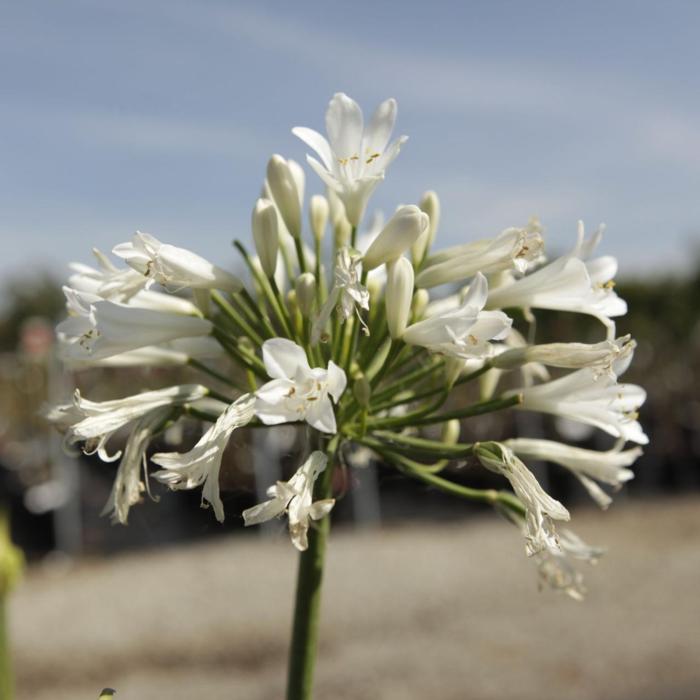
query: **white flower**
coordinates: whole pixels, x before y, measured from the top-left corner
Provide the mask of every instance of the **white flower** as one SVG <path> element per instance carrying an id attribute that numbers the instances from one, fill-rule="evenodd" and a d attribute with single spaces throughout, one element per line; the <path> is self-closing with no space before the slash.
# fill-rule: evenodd
<path id="1" fill-rule="evenodd" d="M 112 251 L 115 255 L 125 260 L 128 265 L 145 277 L 166 286 L 179 288 L 186 287 L 204 289 L 219 289 L 235 292 L 242 290 L 242 283 L 237 277 L 188 250 L 163 243 L 148 233 L 137 232 L 130 242 L 118 244 Z"/>
<path id="2" fill-rule="evenodd" d="M 334 308 L 336 308 L 343 321 L 347 321 L 355 312 L 361 324 L 366 327 L 356 307 L 367 310 L 369 309 L 369 293 L 364 285 L 360 282 L 362 260 L 359 255 L 347 247 L 343 247 L 338 251 L 334 271 L 334 284 L 326 301 L 313 325 L 311 339 L 312 344 L 316 343 L 323 337 L 324 329 L 331 315 Z"/>
<path id="3" fill-rule="evenodd" d="M 256 393 L 257 399 L 255 409 L 257 415 L 264 424 L 272 425 L 286 422 L 305 421 L 318 430 L 328 433 L 336 433 L 336 421 L 330 397 L 337 403 L 346 387 L 346 376 L 344 371 L 330 360 L 327 370 L 320 368 L 310 368 L 306 355 L 303 349 L 291 341 L 283 338 L 274 338 L 264 342 L 262 350 L 265 367 L 272 380 L 261 387 Z"/>
<path id="4" fill-rule="evenodd" d="M 86 454 L 98 453 L 104 461 L 113 461 L 119 458 L 120 452 L 110 457 L 106 451 L 106 444 L 114 433 L 132 421 L 142 417 L 159 408 L 178 406 L 204 397 L 209 392 L 206 387 L 197 384 L 175 386 L 130 396 L 120 399 L 99 402 L 95 402 L 82 398 L 79 391 L 75 391 L 72 403 L 56 406 L 46 412 L 46 418 L 65 434 L 65 440 L 68 445 L 80 442 L 85 442 L 83 449 Z"/>
<path id="5" fill-rule="evenodd" d="M 546 493 L 539 484 L 534 476 L 510 448 L 500 443 L 491 442 L 475 444 L 475 454 L 484 467 L 507 478 L 526 510 L 525 520 L 526 550 L 529 557 L 543 550 L 559 551 L 559 541 L 552 520 L 568 521 L 570 517 L 565 507 Z"/>
<path id="6" fill-rule="evenodd" d="M 543 550 L 534 555 L 534 560 L 538 569 L 538 573 L 541 584 L 546 585 L 556 591 L 564 593 L 577 601 L 583 600 L 586 590 L 583 581 L 583 576 L 573 565 L 569 559 L 579 559 L 594 565 L 605 552 L 603 548 L 587 545 L 583 540 L 570 530 L 565 529 L 560 532 L 559 539 L 561 551 Z"/>
<path id="7" fill-rule="evenodd" d="M 319 451 L 314 451 L 288 482 L 279 481 L 268 489 L 267 494 L 272 498 L 242 512 L 245 526 L 255 525 L 279 516 L 287 512 L 292 543 L 300 551 L 305 551 L 308 546 L 307 534 L 310 520 L 319 520 L 329 513 L 335 503 L 335 499 L 325 499 L 313 502 L 313 487 L 320 473 L 324 471 L 327 465 L 327 456 Z"/>
<path id="8" fill-rule="evenodd" d="M 446 250 L 430 259 L 427 266 L 417 277 L 417 286 L 428 288 L 468 278 L 480 271 L 486 275 L 507 270 L 515 270 L 521 273 L 526 271 L 529 263 L 541 256 L 544 243 L 539 229 L 525 228 L 508 228 L 495 238 L 477 241 Z"/>
<path id="9" fill-rule="evenodd" d="M 515 408 L 552 414 L 597 427 L 615 437 L 647 445 L 648 439 L 637 420 L 638 410 L 645 400 L 647 394 L 640 386 L 628 384 L 618 384 L 613 376 L 601 375 L 589 368 L 584 368 L 552 381 L 537 386 L 527 387 L 511 393 L 520 393 L 523 401 Z"/>
<path id="10" fill-rule="evenodd" d="M 612 486 L 617 489 L 635 476 L 628 468 L 642 453 L 641 448 L 637 447 L 626 450 L 615 449 L 607 451 L 599 451 L 580 448 L 548 440 L 521 438 L 516 438 L 503 442 L 519 456 L 526 459 L 545 460 L 559 464 L 570 470 L 581 482 L 598 505 L 605 510 L 613 500 L 594 481 L 598 481 Z"/>
<path id="11" fill-rule="evenodd" d="M 314 130 L 303 127 L 296 127 L 291 131 L 316 152 L 321 162 L 307 155 L 307 161 L 325 183 L 336 192 L 344 205 L 348 219 L 353 226 L 357 226 L 362 218 L 368 200 L 375 187 L 384 178 L 385 170 L 398 154 L 407 137 L 403 136 L 387 145 L 396 119 L 397 105 L 395 99 L 389 99 L 379 105 L 368 127 L 364 128 L 363 114 L 358 104 L 344 93 L 336 93 L 330 102 L 326 114 L 326 125 L 328 140 Z"/>
<path id="12" fill-rule="evenodd" d="M 72 263 L 68 266 L 74 271 L 69 278 L 69 286 L 79 291 L 94 294 L 102 298 L 118 301 L 126 302 L 138 292 L 142 290 L 149 280 L 131 268 L 118 268 L 98 249 L 94 248 L 93 252 L 98 264 L 98 269 L 79 263 Z"/>
<path id="13" fill-rule="evenodd" d="M 141 501 L 141 495 L 146 488 L 141 478 L 141 470 L 144 474 L 144 479 L 147 479 L 146 464 L 146 451 L 155 432 L 162 428 L 170 414 L 170 406 L 152 410 L 139 419 L 134 425 L 125 447 L 117 472 L 109 498 L 101 514 L 111 516 L 112 521 L 126 525 L 130 507 Z"/>
<path id="14" fill-rule="evenodd" d="M 407 344 L 423 346 L 434 352 L 450 355 L 467 359 L 488 356 L 493 352 L 489 340 L 504 338 L 513 323 L 502 311 L 482 311 L 488 295 L 488 283 L 482 273 L 477 273 L 461 306 L 418 322 L 408 327 L 403 335 L 403 339 Z"/>
<path id="15" fill-rule="evenodd" d="M 363 256 L 363 268 L 370 271 L 382 264 L 393 262 L 406 252 L 424 232 L 428 230 L 429 220 L 427 215 L 414 205 L 409 205 L 400 207 L 370 244 Z"/>
<path id="16" fill-rule="evenodd" d="M 100 359 L 150 345 L 157 345 L 184 337 L 204 336 L 210 334 L 213 326 L 209 321 L 200 317 L 113 302 L 64 287 L 70 316 L 58 325 L 56 330 L 61 346 L 61 354 L 68 360 L 78 360 Z M 197 311 L 191 303 L 185 301 L 185 308 Z"/>
<path id="17" fill-rule="evenodd" d="M 527 363 L 535 362 L 554 367 L 573 369 L 588 367 L 598 374 L 606 373 L 614 377 L 614 368 L 619 362 L 633 353 L 637 343 L 627 335 L 612 341 L 608 340 L 594 344 L 572 343 L 554 343 L 519 347 L 507 350 L 496 356 L 492 362 L 495 367 L 505 369 L 511 369 Z"/>
<path id="18" fill-rule="evenodd" d="M 203 484 L 202 497 L 202 507 L 209 503 L 214 510 L 216 519 L 220 522 L 224 522 L 224 510 L 219 491 L 219 475 L 223 453 L 233 431 L 249 423 L 254 415 L 255 400 L 253 395 L 245 394 L 228 406 L 215 422 L 202 436 L 193 448 L 185 453 L 170 452 L 153 455 L 152 461 L 165 469 L 155 473 L 154 477 L 174 490 L 193 489 Z"/>
<path id="19" fill-rule="evenodd" d="M 64 364 L 68 367 L 74 369 L 80 369 L 92 367 L 157 367 L 186 365 L 191 360 L 220 360 L 227 356 L 221 345 L 210 336 L 178 339 L 161 345 L 139 348 L 100 359 L 63 357 Z"/>
<path id="20" fill-rule="evenodd" d="M 582 250 L 580 244 L 573 251 L 519 280 L 491 290 L 487 304 L 488 308 L 505 308 L 512 307 L 548 309 L 584 313 L 598 318 L 608 329 L 609 339 L 614 338 L 614 323 L 609 319 L 625 314 L 627 309 L 626 303 L 616 295 L 613 289 L 614 284 L 608 274 L 613 273 L 617 263 L 614 258 L 606 257 L 601 265 L 591 267 L 576 255 Z"/>

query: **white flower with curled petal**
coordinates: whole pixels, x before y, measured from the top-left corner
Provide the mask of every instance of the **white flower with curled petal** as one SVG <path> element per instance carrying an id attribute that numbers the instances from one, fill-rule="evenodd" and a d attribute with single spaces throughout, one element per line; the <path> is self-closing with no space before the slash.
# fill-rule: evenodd
<path id="1" fill-rule="evenodd" d="M 255 409 L 257 415 L 263 423 L 271 425 L 289 422 L 304 421 L 321 432 L 336 433 L 336 421 L 331 398 L 337 403 L 346 387 L 347 379 L 344 371 L 333 362 L 329 362 L 328 369 L 310 368 L 306 354 L 302 348 L 288 339 L 274 338 L 264 342 L 262 348 L 263 360 L 267 371 L 272 380 L 261 387 L 256 393 L 257 399 Z"/>
<path id="2" fill-rule="evenodd" d="M 300 551 L 305 551 L 308 547 L 307 534 L 310 520 L 318 520 L 328 514 L 335 503 L 335 499 L 323 499 L 313 503 L 313 490 L 316 479 L 327 467 L 327 457 L 323 452 L 314 451 L 288 482 L 279 481 L 268 489 L 267 494 L 271 499 L 243 511 L 243 515 L 245 526 L 250 526 L 270 520 L 287 512 L 292 543 Z"/>
<path id="3" fill-rule="evenodd" d="M 213 509 L 218 522 L 224 522 L 224 509 L 219 490 L 219 475 L 223 453 L 234 429 L 247 425 L 254 416 L 255 398 L 250 394 L 245 394 L 228 406 L 215 422 L 202 436 L 193 448 L 185 453 L 170 452 L 153 454 L 152 461 L 162 467 L 161 471 L 156 472 L 153 476 L 173 490 L 192 489 L 203 484 L 202 497 L 202 506 L 206 507 L 207 502 Z"/>
<path id="4" fill-rule="evenodd" d="M 146 451 L 151 440 L 156 431 L 160 430 L 168 419 L 170 414 L 170 407 L 161 407 L 151 411 L 136 421 L 128 439 L 117 472 L 110 495 L 101 515 L 110 515 L 113 522 L 126 525 L 130 508 L 141 500 L 142 493 L 148 488 L 145 484 L 147 478 L 146 463 Z M 144 480 L 140 477 L 143 470 Z"/>
<path id="5" fill-rule="evenodd" d="M 379 105 L 366 129 L 362 111 L 356 102 L 343 93 L 336 93 L 330 102 L 326 114 L 326 125 L 328 140 L 314 130 L 304 127 L 295 127 L 292 132 L 314 150 L 320 158 L 320 162 L 311 156 L 307 156 L 307 161 L 325 183 L 336 192 L 344 205 L 349 222 L 354 226 L 358 225 L 364 213 L 368 199 L 376 186 L 384 178 L 385 170 L 396 157 L 407 137 L 403 136 L 388 144 L 397 114 L 397 102 L 393 99 L 388 99 Z"/>
<path id="6" fill-rule="evenodd" d="M 105 299 L 122 302 L 127 302 L 147 285 L 149 280 L 130 267 L 118 269 L 101 250 L 93 248 L 93 252 L 98 264 L 97 269 L 82 263 L 70 263 L 69 267 L 72 271 L 68 281 L 70 287 L 79 291 L 90 293 Z"/>
<path id="7" fill-rule="evenodd" d="M 197 400 L 207 395 L 209 391 L 205 386 L 195 385 L 180 385 L 134 395 L 119 399 L 100 402 L 94 402 L 82 397 L 79 391 L 75 391 L 72 403 L 56 406 L 45 411 L 45 417 L 65 434 L 65 443 L 70 445 L 80 442 L 84 443 L 83 450 L 87 455 L 97 452 L 104 461 L 113 461 L 119 458 L 120 452 L 110 456 L 106 453 L 106 444 L 114 433 L 132 421 L 142 417 L 159 408 L 177 406 Z"/>
<path id="8" fill-rule="evenodd" d="M 614 339 L 615 325 L 611 319 L 626 313 L 627 305 L 614 291 L 612 277 L 615 273 L 617 264 L 615 258 L 607 256 L 585 263 L 579 256 L 589 253 L 593 246 L 582 241 L 580 221 L 578 242 L 574 250 L 517 281 L 510 282 L 491 290 L 486 306 L 491 309 L 515 307 L 527 309 L 535 308 L 575 312 L 591 315 L 599 319 L 608 328 L 608 339 Z M 596 237 L 596 241 L 600 239 L 600 232 Z"/>
<path id="9" fill-rule="evenodd" d="M 205 289 L 219 289 L 235 292 L 240 291 L 243 285 L 238 278 L 189 250 L 163 243 L 148 233 L 136 232 L 131 241 L 119 244 L 113 248 L 113 253 L 124 260 L 130 267 L 150 280 L 155 281 L 165 286 Z"/>
<path id="10" fill-rule="evenodd" d="M 332 314 L 333 309 L 337 309 L 342 320 L 347 321 L 355 312 L 362 327 L 367 328 L 357 308 L 369 310 L 369 293 L 366 287 L 361 284 L 361 270 L 362 260 L 360 255 L 347 247 L 343 247 L 338 251 L 334 273 L 334 284 L 327 299 L 313 324 L 311 339 L 313 345 L 323 338 L 325 327 Z"/>
<path id="11" fill-rule="evenodd" d="M 524 273 L 531 262 L 541 257 L 544 245 L 540 229 L 532 226 L 522 228 L 508 228 L 494 238 L 477 241 L 445 250 L 432 257 L 417 278 L 416 283 L 419 287 L 428 288 L 465 279 L 479 271 L 488 274 L 509 270 Z"/>
<path id="12" fill-rule="evenodd" d="M 526 438 L 514 438 L 503 442 L 519 456 L 526 459 L 545 460 L 559 464 L 570 470 L 580 481 L 599 506 L 605 510 L 613 500 L 598 486 L 597 481 L 610 485 L 617 489 L 635 476 L 629 468 L 643 452 L 638 446 L 627 450 L 616 449 L 605 451 L 590 450 L 572 446 L 549 440 Z"/>
<path id="13" fill-rule="evenodd" d="M 486 279 L 481 273 L 477 273 L 462 303 L 458 308 L 445 311 L 409 326 L 403 334 L 403 341 L 411 345 L 420 345 L 434 352 L 467 359 L 492 355 L 493 349 L 489 341 L 503 338 L 510 330 L 512 320 L 501 311 L 483 311 L 488 295 L 488 284 Z"/>
<path id="14" fill-rule="evenodd" d="M 515 408 L 551 414 L 596 427 L 615 437 L 641 444 L 647 444 L 649 440 L 638 421 L 638 410 L 646 399 L 646 393 L 640 386 L 629 384 L 619 384 L 615 378 L 631 360 L 631 354 L 622 360 L 622 367 L 614 363 L 612 375 L 600 374 L 589 368 L 581 369 L 549 382 L 506 393 L 506 395 L 520 394 L 523 400 Z"/>
<path id="15" fill-rule="evenodd" d="M 566 508 L 544 491 L 535 477 L 522 461 L 506 445 L 495 442 L 476 443 L 474 453 L 484 467 L 505 477 L 510 483 L 516 495 L 525 507 L 525 521 L 526 551 L 529 557 L 543 550 L 560 551 L 559 540 L 552 520 L 568 521 L 570 517 Z"/>

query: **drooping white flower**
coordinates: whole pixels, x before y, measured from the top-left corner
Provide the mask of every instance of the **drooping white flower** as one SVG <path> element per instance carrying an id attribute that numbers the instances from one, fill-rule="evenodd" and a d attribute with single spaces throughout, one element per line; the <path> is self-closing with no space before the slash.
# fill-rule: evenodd
<path id="1" fill-rule="evenodd" d="M 141 496 L 146 487 L 143 482 L 147 479 L 146 466 L 146 451 L 154 433 L 162 427 L 169 416 L 171 411 L 170 407 L 160 407 L 152 410 L 137 420 L 132 429 L 126 444 L 108 500 L 101 514 L 111 516 L 112 521 L 126 525 L 130 508 L 141 500 Z M 140 478 L 143 470 L 144 481 Z"/>
<path id="2" fill-rule="evenodd" d="M 581 246 L 577 245 L 572 252 L 561 257 L 519 280 L 492 289 L 486 306 L 492 309 L 499 308 L 518 307 L 528 309 L 535 308 L 575 312 L 591 315 L 599 319 L 607 327 L 609 340 L 614 338 L 615 325 L 611 318 L 626 314 L 627 304 L 614 292 L 612 278 L 603 279 L 617 267 L 614 258 L 606 258 L 600 267 L 591 267 L 577 256 L 581 251 Z"/>
<path id="3" fill-rule="evenodd" d="M 379 105 L 368 127 L 364 127 L 363 114 L 358 104 L 344 93 L 336 93 L 330 102 L 326 114 L 327 141 L 320 133 L 305 127 L 296 127 L 291 131 L 316 152 L 321 162 L 307 155 L 307 161 L 325 183 L 337 193 L 345 207 L 347 217 L 352 226 L 357 226 L 362 218 L 368 200 L 375 187 L 384 177 L 386 168 L 395 159 L 407 137 L 403 136 L 388 144 L 397 114 L 397 102 L 392 98 Z"/>
<path id="4" fill-rule="evenodd" d="M 153 476 L 173 490 L 192 489 L 203 484 L 202 497 L 202 506 L 211 505 L 214 511 L 216 519 L 220 522 L 224 522 L 224 509 L 219 490 L 219 475 L 223 453 L 234 429 L 247 425 L 254 416 L 255 398 L 250 394 L 245 394 L 228 406 L 215 422 L 202 436 L 193 448 L 185 453 L 170 452 L 153 455 L 152 461 L 162 467 L 161 471 L 156 472 Z"/>
<path id="5" fill-rule="evenodd" d="M 508 332 L 513 321 L 501 311 L 483 311 L 488 295 L 488 284 L 486 279 L 481 273 L 477 273 L 462 303 L 458 308 L 431 316 L 408 327 L 403 335 L 403 341 L 411 345 L 419 345 L 435 352 L 467 359 L 492 355 L 492 348 L 489 341 L 503 338 Z"/>
<path id="6" fill-rule="evenodd" d="M 643 452 L 638 446 L 627 450 L 614 449 L 606 451 L 599 451 L 580 448 L 548 440 L 525 438 L 517 438 L 504 441 L 518 456 L 525 459 L 544 460 L 559 464 L 570 470 L 581 482 L 598 505 L 605 510 L 613 500 L 602 490 L 596 481 L 610 485 L 617 489 L 635 476 L 629 468 Z"/>
<path id="7" fill-rule="evenodd" d="M 61 354 L 65 359 L 77 361 L 104 358 L 139 348 L 163 343 L 185 337 L 209 336 L 213 327 L 211 322 L 198 316 L 141 307 L 109 301 L 64 287 L 70 316 L 58 325 L 56 330 L 61 346 Z M 184 300 L 177 300 L 176 306 L 185 301 L 184 308 L 199 313 L 194 305 Z M 141 291 L 133 300 L 149 293 Z"/>
<path id="8" fill-rule="evenodd" d="M 311 342 L 316 343 L 323 338 L 325 327 L 332 314 L 333 309 L 337 309 L 343 321 L 347 321 L 355 312 L 361 324 L 365 326 L 358 309 L 369 310 L 369 293 L 367 289 L 361 282 L 361 275 L 362 259 L 358 254 L 347 247 L 343 247 L 338 251 L 334 271 L 334 283 L 329 295 L 312 327 Z"/>
<path id="9" fill-rule="evenodd" d="M 496 473 L 503 475 L 510 483 L 516 495 L 526 508 L 525 521 L 526 551 L 529 557 L 543 550 L 559 551 L 559 541 L 552 520 L 568 521 L 570 517 L 566 508 L 544 491 L 532 473 L 510 448 L 500 443 L 491 442 L 475 444 L 475 454 L 483 466 Z"/>
<path id="10" fill-rule="evenodd" d="M 633 354 L 636 344 L 628 334 L 613 341 L 608 340 L 594 344 L 572 343 L 555 343 L 518 347 L 507 350 L 497 355 L 492 362 L 495 367 L 505 369 L 511 369 L 531 362 L 535 362 L 554 367 L 573 369 L 589 367 L 597 374 L 602 373 L 614 375 L 613 367 L 621 360 Z"/>
<path id="11" fill-rule="evenodd" d="M 638 410 L 646 398 L 646 393 L 640 386 L 629 384 L 618 384 L 614 376 L 621 373 L 614 367 L 612 376 L 597 373 L 589 368 L 580 369 L 555 380 L 539 385 L 524 388 L 508 394 L 520 393 L 523 401 L 515 408 L 547 413 L 559 416 L 596 427 L 615 437 L 641 444 L 648 444 L 648 439 L 638 421 Z"/>
<path id="12" fill-rule="evenodd" d="M 267 494 L 271 499 L 243 511 L 243 515 L 245 526 L 259 524 L 279 516 L 286 512 L 288 516 L 289 530 L 293 545 L 300 551 L 305 551 L 308 547 L 307 535 L 309 526 L 309 520 L 319 520 L 329 513 L 335 503 L 335 499 L 323 499 L 313 503 L 313 490 L 316 479 L 327 467 L 327 456 L 322 452 L 315 450 L 288 481 L 279 481 L 268 489 Z"/>
<path id="13" fill-rule="evenodd" d="M 130 267 L 147 278 L 165 286 L 178 288 L 187 287 L 199 289 L 219 289 L 235 292 L 242 290 L 242 282 L 235 276 L 189 250 L 163 243 L 148 233 L 137 232 L 129 242 L 119 244 L 113 248 L 113 253 L 124 260 Z"/>
<path id="14" fill-rule="evenodd" d="M 106 451 L 106 444 L 115 432 L 132 421 L 144 416 L 159 408 L 178 406 L 207 396 L 208 390 L 205 386 L 194 385 L 180 385 L 134 395 L 119 399 L 100 402 L 94 402 L 82 397 L 79 391 L 75 391 L 72 403 L 52 407 L 45 413 L 46 418 L 65 434 L 66 445 L 70 445 L 80 442 L 84 443 L 83 451 L 88 455 L 97 452 L 104 461 L 113 461 L 119 458 L 121 451 L 110 457 Z"/>
<path id="15" fill-rule="evenodd" d="M 428 229 L 429 219 L 427 215 L 414 205 L 401 206 L 386 224 L 369 246 L 363 256 L 363 268 L 369 271 L 382 264 L 392 262 L 408 251 L 417 239 Z"/>
<path id="16" fill-rule="evenodd" d="M 508 228 L 493 239 L 484 239 L 446 250 L 433 257 L 417 277 L 417 285 L 424 288 L 429 288 L 447 283 L 465 279 L 480 271 L 486 275 L 507 270 L 514 270 L 521 273 L 525 272 L 530 262 L 539 258 L 542 254 L 544 243 L 539 229 L 526 228 Z"/>
<path id="17" fill-rule="evenodd" d="M 347 379 L 344 371 L 333 362 L 329 362 L 328 369 L 310 368 L 306 354 L 302 348 L 291 341 L 283 338 L 273 338 L 264 342 L 262 347 L 263 359 L 268 375 L 273 379 L 261 387 L 256 393 L 257 398 L 255 412 L 262 422 L 269 425 L 299 421 L 305 421 L 318 430 L 328 433 L 336 433 L 336 422 L 331 398 L 337 403 L 346 387 Z"/>

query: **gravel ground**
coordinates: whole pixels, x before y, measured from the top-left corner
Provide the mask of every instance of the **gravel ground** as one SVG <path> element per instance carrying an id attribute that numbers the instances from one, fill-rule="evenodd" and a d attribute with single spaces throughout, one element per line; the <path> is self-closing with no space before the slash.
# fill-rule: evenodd
<path id="1" fill-rule="evenodd" d="M 608 545 L 608 555 L 586 574 L 590 593 L 584 604 L 547 592 L 538 593 L 533 568 L 515 531 L 497 518 L 356 532 L 338 529 L 332 537 L 325 589 L 317 690 L 318 700 L 513 699 L 691 700 L 700 696 L 700 500 L 619 504 L 606 514 L 586 510 L 573 514 L 574 529 L 589 542 Z M 291 616 L 295 555 L 287 540 L 233 537 L 206 544 L 122 556 L 62 569 L 34 568 L 13 598 L 11 608 L 19 700 L 96 700 L 100 687 L 113 686 L 122 700 L 217 698 L 256 700 L 278 700 L 284 696 L 285 657 Z"/>

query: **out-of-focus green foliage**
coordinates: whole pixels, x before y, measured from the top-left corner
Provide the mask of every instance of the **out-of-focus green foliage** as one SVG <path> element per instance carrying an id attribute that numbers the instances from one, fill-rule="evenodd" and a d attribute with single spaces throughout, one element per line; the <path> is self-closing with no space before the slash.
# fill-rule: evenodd
<path id="1" fill-rule="evenodd" d="M 46 271 L 33 271 L 25 277 L 15 277 L 5 282 L 0 292 L 0 351 L 13 351 L 17 349 L 23 323 L 30 317 L 42 317 L 50 321 L 56 321 L 65 315 L 65 303 L 59 282 Z"/>

